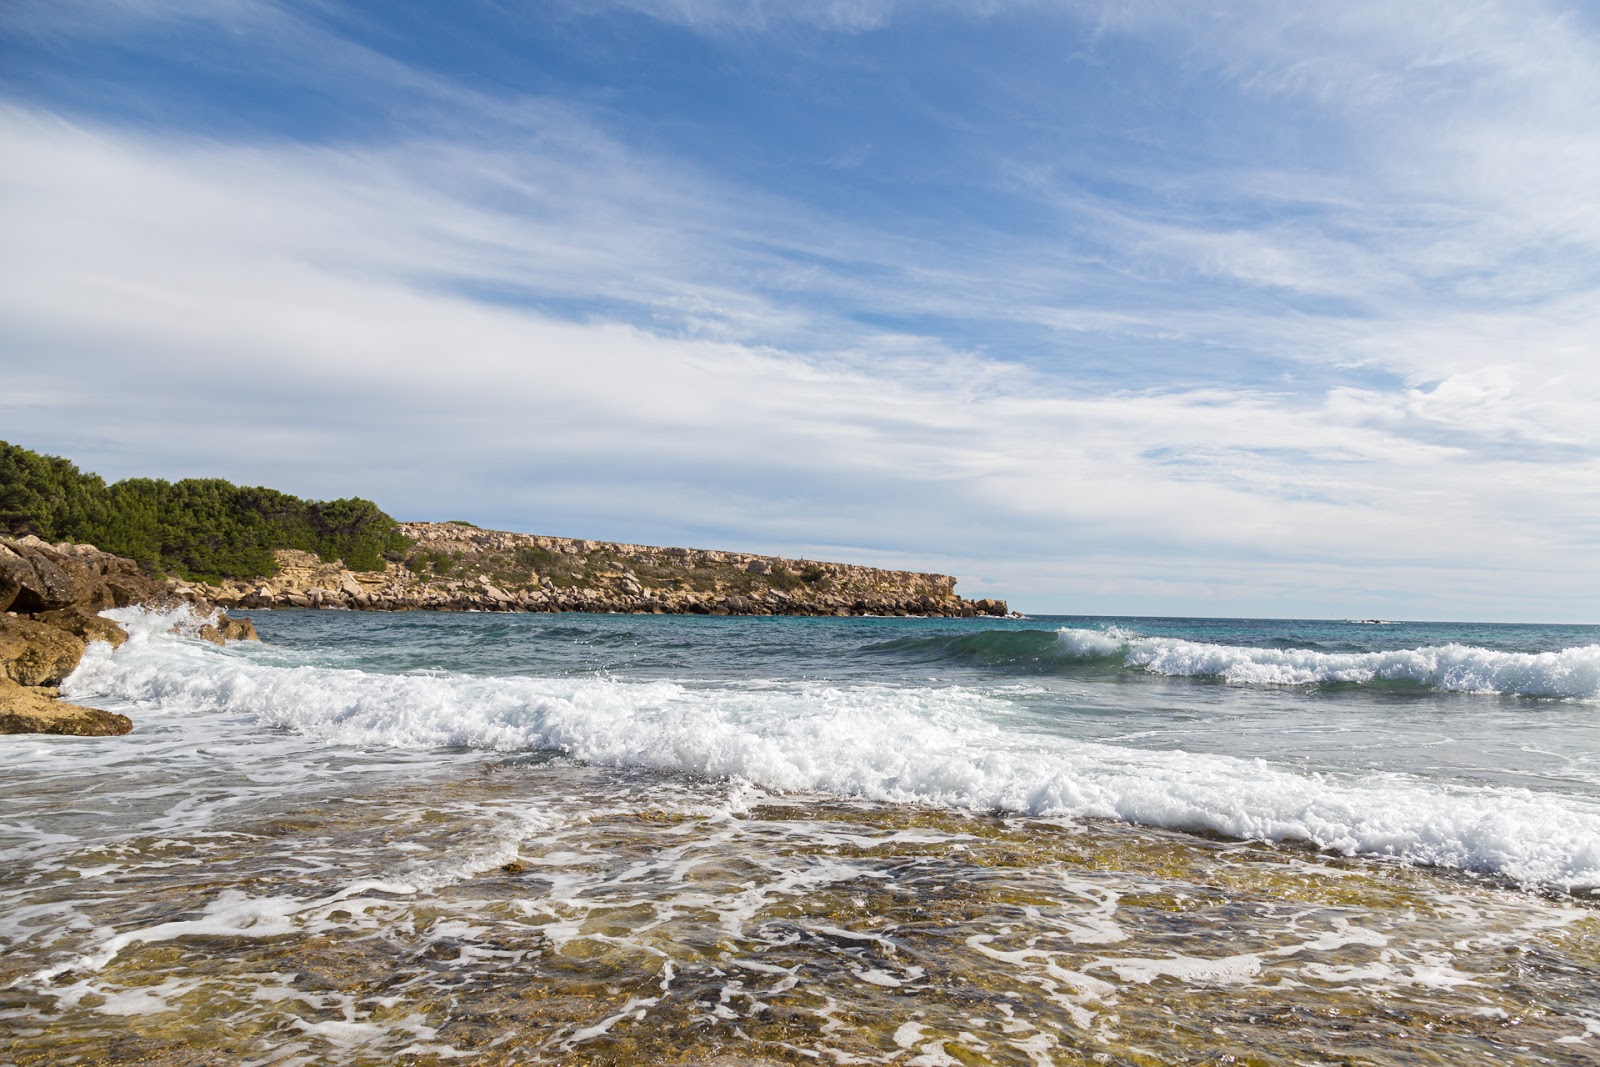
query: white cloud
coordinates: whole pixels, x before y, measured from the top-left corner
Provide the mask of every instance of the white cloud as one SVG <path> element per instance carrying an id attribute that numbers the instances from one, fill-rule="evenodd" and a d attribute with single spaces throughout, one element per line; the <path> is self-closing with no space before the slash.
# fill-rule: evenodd
<path id="1" fill-rule="evenodd" d="M 447 283 L 490 278 L 543 291 L 564 270 L 586 285 L 622 253 L 574 249 L 520 211 L 497 212 L 467 193 L 481 161 L 420 146 L 380 158 L 287 148 L 277 152 L 113 133 L 13 109 L 0 120 L 0 147 L 17 165 L 0 178 L 0 223 L 15 239 L 0 274 L 8 391 L 0 405 L 9 438 L 62 451 L 106 473 L 217 473 L 322 496 L 364 491 L 404 515 L 470 512 L 522 527 L 628 539 L 700 540 L 955 568 L 989 591 L 1034 594 L 1034 608 L 1263 610 L 1284 597 L 1337 612 L 1368 604 L 1341 588 L 1353 573 L 1407 597 L 1419 575 L 1453 574 L 1467 590 L 1438 602 L 1531 614 L 1594 568 L 1582 531 L 1600 528 L 1600 494 L 1572 494 L 1571 479 L 1595 479 L 1592 458 L 1561 467 L 1495 460 L 1410 432 L 1410 423 L 1479 421 L 1504 412 L 1513 381 L 1488 377 L 1392 393 L 1337 389 L 1322 397 L 1248 389 L 1094 391 L 1071 378 L 889 336 L 830 353 L 809 354 L 481 302 Z M 1107 570 L 1148 591 L 1149 601 L 1095 595 Z M 630 231 L 630 219 L 612 219 L 599 238 Z"/>
<path id="2" fill-rule="evenodd" d="M 792 3 L 785 0 L 606 0 L 598 3 L 576 0 L 580 9 L 598 10 L 622 8 L 686 26 L 701 32 L 723 33 L 731 31 L 765 31 L 792 26 L 807 26 L 830 31 L 853 33 L 876 29 L 887 23 L 894 9 L 893 0 L 815 0 L 805 3 Z"/>
<path id="3" fill-rule="evenodd" d="M 0 227 L 9 237 L 0 268 L 0 437 L 65 453 L 107 475 L 215 473 L 319 496 L 365 493 L 404 516 L 464 517 L 577 535 L 729 545 L 945 568 L 1032 609 L 1572 618 L 1594 613 L 1600 521 L 1600 225 L 1599 66 L 1592 33 L 1565 15 L 1489 4 L 1428 8 L 1235 6 L 1216 16 L 1182 4 L 1093 7 L 1107 34 L 1134 34 L 1253 98 L 1306 103 L 1350 151 L 1314 170 L 1272 153 L 1114 175 L 1150 196 L 1112 201 L 1060 180 L 1052 158 L 1015 160 L 998 192 L 1048 206 L 1079 245 L 1025 241 L 978 222 L 925 235 L 836 217 L 625 146 L 578 109 L 545 99 L 488 99 L 339 43 L 268 7 L 248 10 L 324 65 L 452 102 L 451 126 L 357 145 L 247 144 L 111 129 L 23 108 L 0 109 Z M 778 29 L 802 9 L 685 1 L 645 5 L 653 15 L 711 31 Z M 983 349 L 860 322 L 920 315 L 962 323 L 970 337 L 1028 330 L 1028 362 L 996 340 Z M 828 30 L 870 30 L 916 11 L 839 3 L 804 16 Z M 162 17 L 199 17 L 183 4 L 128 5 Z M 1116 384 L 1087 372 L 1128 355 Z"/>

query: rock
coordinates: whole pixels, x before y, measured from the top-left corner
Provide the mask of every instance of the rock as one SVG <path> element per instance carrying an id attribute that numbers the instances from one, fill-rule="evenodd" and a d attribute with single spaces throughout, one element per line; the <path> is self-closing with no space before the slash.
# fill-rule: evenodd
<path id="1" fill-rule="evenodd" d="M 0 674 L 23 686 L 56 686 L 77 667 L 85 648 L 85 642 L 75 635 L 35 619 L 0 615 Z"/>
<path id="2" fill-rule="evenodd" d="M 0 540 L 0 611 L 9 610 L 21 591 L 24 583 L 33 581 L 32 568 L 24 557 L 8 544 Z"/>
<path id="3" fill-rule="evenodd" d="M 29 614 L 77 606 L 92 613 L 113 606 L 121 607 L 159 599 L 163 584 L 140 572 L 135 562 L 100 551 L 92 546 L 64 544 L 52 547 L 32 537 L 17 539 L 0 537 L 0 610 L 10 609 Z"/>
<path id="4" fill-rule="evenodd" d="M 233 618 L 224 614 L 218 617 L 217 627 L 221 636 L 230 641 L 244 640 L 249 641 L 260 641 L 259 635 L 253 621 L 247 618 Z"/>
<path id="5" fill-rule="evenodd" d="M 113 736 L 130 733 L 133 724 L 126 716 L 98 709 L 91 709 L 59 700 L 56 689 L 24 687 L 7 678 L 0 678 L 0 734 L 35 733 L 80 736 Z"/>
<path id="6" fill-rule="evenodd" d="M 3 570 L 9 600 L 4 595 L 6 609 L 28 614 L 68 607 L 91 598 L 87 571 L 80 563 L 49 548 L 34 537 L 16 541 L 0 538 L 0 549 L 6 550 L 15 559 L 8 559 Z"/>
<path id="7" fill-rule="evenodd" d="M 196 636 L 202 639 L 218 645 L 223 645 L 227 642 L 219 630 L 213 625 L 209 623 L 204 623 L 196 631 Z"/>
<path id="8" fill-rule="evenodd" d="M 32 617 L 37 621 L 74 635 L 87 643 L 104 640 L 114 648 L 119 647 L 127 638 L 127 632 L 115 622 L 77 608 L 68 608 L 39 614 Z"/>

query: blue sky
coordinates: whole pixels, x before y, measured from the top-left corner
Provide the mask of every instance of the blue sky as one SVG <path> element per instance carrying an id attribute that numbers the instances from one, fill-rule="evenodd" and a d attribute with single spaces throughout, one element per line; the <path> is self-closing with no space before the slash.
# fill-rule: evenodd
<path id="1" fill-rule="evenodd" d="M 691 544 L 937 569 L 1032 612 L 1600 620 L 1600 20 L 1591 6 L 1518 2 L 1330 5 L 847 0 L 802 4 L 661 0 L 369 5 L 261 0 L 20 1 L 0 24 L 0 373 L 0 438 L 61 454 L 109 477 L 218 475 L 313 496 L 368 495 L 401 518 L 464 518 L 504 528 L 652 543 Z"/>

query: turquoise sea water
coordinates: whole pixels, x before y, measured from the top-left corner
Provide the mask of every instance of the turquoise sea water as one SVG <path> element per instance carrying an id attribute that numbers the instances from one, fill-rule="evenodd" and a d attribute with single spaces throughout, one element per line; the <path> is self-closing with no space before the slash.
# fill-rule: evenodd
<path id="1" fill-rule="evenodd" d="M 15 1063 L 88 1062 L 112 1033 L 149 1062 L 707 1062 L 1052 1063 L 1107 1062 L 1597 1062 L 1600 1034 L 1600 627 L 1077 617 L 965 620 L 256 612 L 263 644 L 216 647 L 192 637 L 193 619 L 127 612 L 128 645 L 93 648 L 66 688 L 73 700 L 128 712 L 139 728 L 122 740 L 23 739 L 4 752 L 0 805 L 6 1045 Z"/>
<path id="2" fill-rule="evenodd" d="M 482 678 L 603 679 L 618 683 L 666 683 L 714 697 L 723 719 L 747 696 L 753 736 L 764 731 L 755 708 L 802 715 L 807 692 L 826 689 L 829 701 L 870 717 L 875 696 L 893 692 L 891 713 L 912 693 L 928 708 L 971 717 L 960 726 L 997 730 L 1047 753 L 1090 741 L 1134 752 L 1180 752 L 1257 759 L 1293 772 L 1402 777 L 1441 787 L 1503 787 L 1563 798 L 1573 811 L 1594 812 L 1600 789 L 1600 626 L 1346 622 L 1342 621 L 1052 617 L 1003 620 L 656 616 L 280 613 L 257 616 L 269 645 L 263 662 L 310 664 L 396 675 L 432 672 Z M 420 729 L 473 746 L 475 717 L 466 707 L 445 709 Z M 559 738 L 534 730 L 486 743 L 490 747 L 560 748 Z M 403 726 L 387 727 L 375 712 L 371 735 L 399 745 L 410 742 Z M 684 770 L 702 770 L 701 761 L 687 755 Z M 365 722 L 358 711 L 340 721 Z"/>

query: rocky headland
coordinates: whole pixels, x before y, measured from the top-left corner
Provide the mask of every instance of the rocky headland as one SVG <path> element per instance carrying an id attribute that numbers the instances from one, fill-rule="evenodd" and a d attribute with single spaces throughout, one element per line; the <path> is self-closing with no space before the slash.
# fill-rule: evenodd
<path id="1" fill-rule="evenodd" d="M 1004 600 L 967 600 L 957 595 L 952 576 L 713 550 L 647 546 L 483 530 L 465 523 L 399 523 L 413 547 L 406 553 L 391 553 L 382 570 L 356 571 L 304 551 L 277 550 L 277 572 L 273 577 L 219 583 L 169 582 L 167 594 L 237 608 L 344 608 L 358 610 L 459 610 L 549 612 L 559 611 L 723 615 L 876 615 L 969 617 L 1008 615 Z"/>
<path id="2" fill-rule="evenodd" d="M 139 604 L 168 605 L 175 599 L 166 584 L 143 573 L 133 561 L 103 552 L 89 545 L 48 544 L 32 536 L 14 539 L 0 536 L 0 733 L 40 733 L 99 736 L 128 733 L 132 725 L 126 716 L 60 701 L 57 687 L 77 666 L 89 643 L 100 639 L 118 647 L 128 636 L 120 625 L 97 614 L 105 609 Z M 198 629 L 201 636 L 221 643 L 230 639 L 257 639 L 253 624 L 247 619 L 231 619 L 220 613 Z M 197 596 L 191 600 L 204 611 L 212 607 Z"/>
<path id="3" fill-rule="evenodd" d="M 0 733 L 48 733 L 93 736 L 127 733 L 132 724 L 125 716 L 61 701 L 56 687 L 77 667 L 89 643 L 100 639 L 116 647 L 128 638 L 122 626 L 97 614 L 105 609 L 140 604 L 163 608 L 186 602 L 214 620 L 197 628 L 199 636 L 216 641 L 258 638 L 251 621 L 227 617 L 224 608 L 653 613 L 719 615 L 871 615 L 967 617 L 1008 615 L 1005 601 L 959 597 L 953 576 L 711 550 L 647 546 L 483 530 L 466 523 L 399 523 L 410 549 L 390 552 L 379 569 L 355 570 L 307 551 L 278 549 L 273 576 L 213 583 L 150 576 L 134 562 L 85 544 L 47 543 L 35 536 L 0 537 Z"/>

